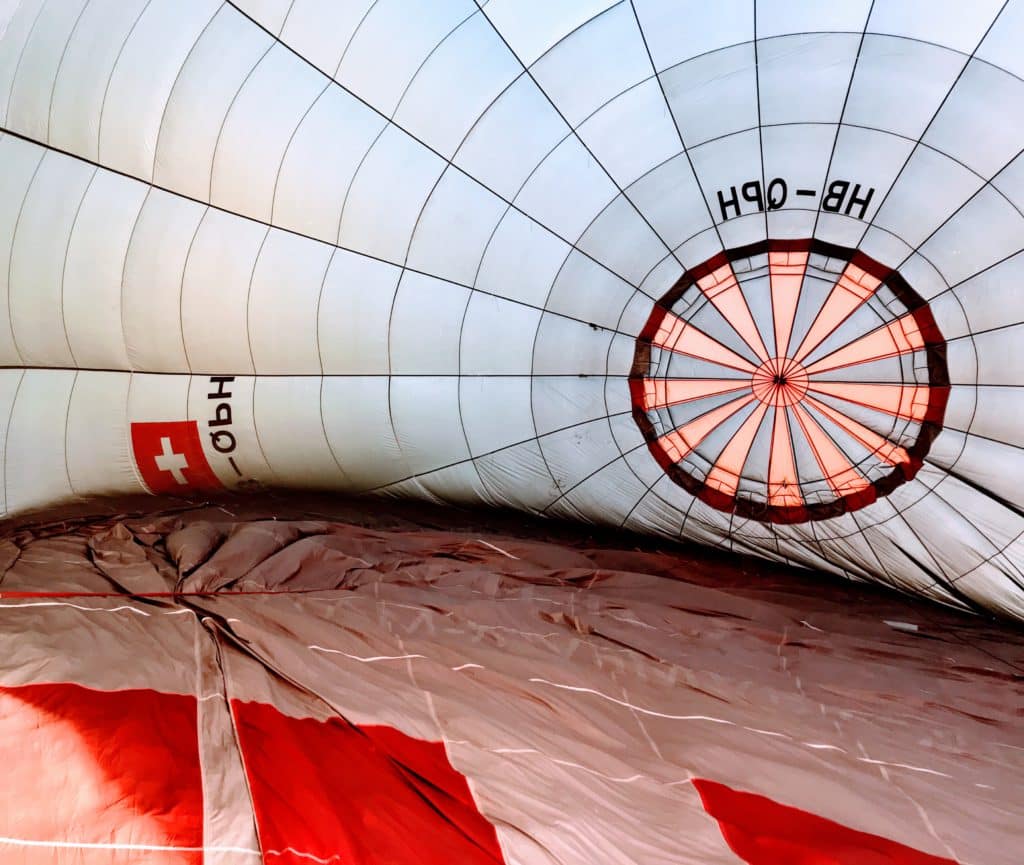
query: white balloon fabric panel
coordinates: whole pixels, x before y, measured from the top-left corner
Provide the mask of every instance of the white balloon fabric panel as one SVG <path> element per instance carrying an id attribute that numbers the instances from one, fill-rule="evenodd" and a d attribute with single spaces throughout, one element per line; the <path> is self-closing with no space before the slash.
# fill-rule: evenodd
<path id="1" fill-rule="evenodd" d="M 954 604 L 1024 617 L 1022 340 L 1024 256 L 1024 72 L 1017 47 L 1024 32 L 1024 3 L 845 2 L 613 3 L 359 3 L 67 2 L 24 0 L 0 15 L 0 289 L 0 410 L 5 411 L 2 495 L 6 514 L 103 493 L 290 486 L 497 505 L 685 538 L 888 584 Z"/>

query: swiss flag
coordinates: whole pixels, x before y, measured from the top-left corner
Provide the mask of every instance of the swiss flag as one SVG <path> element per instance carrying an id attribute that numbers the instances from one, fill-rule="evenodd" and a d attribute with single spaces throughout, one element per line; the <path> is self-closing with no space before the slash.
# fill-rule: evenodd
<path id="1" fill-rule="evenodd" d="M 186 421 L 131 423 L 131 439 L 135 461 L 144 482 L 152 493 L 179 493 L 191 490 L 221 488 L 223 485 L 212 470 L 202 448 L 197 421 Z"/>

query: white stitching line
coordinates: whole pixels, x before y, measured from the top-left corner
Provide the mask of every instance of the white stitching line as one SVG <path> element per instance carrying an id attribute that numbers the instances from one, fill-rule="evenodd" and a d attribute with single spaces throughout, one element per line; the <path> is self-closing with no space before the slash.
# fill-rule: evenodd
<path id="1" fill-rule="evenodd" d="M 89 849 L 116 850 L 188 852 L 207 852 L 234 853 L 259 856 L 261 851 L 252 848 L 236 847 L 199 847 L 164 845 L 105 842 L 88 842 L 22 839 L 4 836 L 0 836 L 0 844 L 5 844 L 32 847 L 41 847 L 67 849 Z M 299 855 L 307 855 L 294 851 Z"/>

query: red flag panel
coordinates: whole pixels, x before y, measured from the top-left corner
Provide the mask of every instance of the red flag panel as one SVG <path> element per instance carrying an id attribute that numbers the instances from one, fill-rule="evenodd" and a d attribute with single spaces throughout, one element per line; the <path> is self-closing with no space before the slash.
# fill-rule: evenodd
<path id="1" fill-rule="evenodd" d="M 267 863 L 286 865 L 308 865 L 311 856 L 352 865 L 484 865 L 504 862 L 493 826 L 479 813 L 465 778 L 451 767 L 442 743 L 415 739 L 389 728 L 376 726 L 356 727 L 337 717 L 324 721 L 288 717 L 267 704 L 233 701 L 232 707 L 251 791 L 261 844 Z"/>
<path id="2" fill-rule="evenodd" d="M 958 865 L 954 860 L 930 855 L 885 838 L 856 830 L 797 808 L 781 804 L 763 796 L 737 790 L 722 784 L 695 778 L 694 782 L 706 811 L 717 820 L 723 836 L 731 849 L 748 865 Z"/>
<path id="3" fill-rule="evenodd" d="M 0 688 L 0 861 L 41 865 L 202 865 L 203 801 L 194 697 L 144 690 L 98 691 L 67 683 Z"/>

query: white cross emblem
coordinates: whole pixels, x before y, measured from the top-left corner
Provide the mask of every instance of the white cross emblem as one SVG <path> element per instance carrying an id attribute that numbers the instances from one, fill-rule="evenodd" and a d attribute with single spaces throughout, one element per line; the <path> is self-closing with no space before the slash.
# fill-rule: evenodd
<path id="1" fill-rule="evenodd" d="M 155 457 L 156 466 L 162 471 L 168 471 L 179 485 L 186 485 L 188 481 L 182 470 L 188 467 L 188 463 L 184 455 L 174 451 L 169 437 L 161 437 L 160 441 L 163 452 Z"/>

